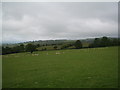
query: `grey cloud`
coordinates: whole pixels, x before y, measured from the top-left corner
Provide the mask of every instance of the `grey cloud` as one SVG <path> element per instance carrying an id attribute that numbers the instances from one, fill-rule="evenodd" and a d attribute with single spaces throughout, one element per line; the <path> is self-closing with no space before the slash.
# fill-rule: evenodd
<path id="1" fill-rule="evenodd" d="M 24 41 L 31 40 L 58 39 L 63 39 L 61 38 L 70 39 L 76 39 L 101 36 L 112 36 L 116 37 L 118 33 L 117 24 L 118 14 L 117 10 L 118 8 L 117 3 L 92 3 L 94 2 L 88 3 L 70 3 L 72 2 L 66 3 L 32 3 L 34 2 L 28 3 L 29 2 L 25 3 L 3 3 L 3 41 Z"/>

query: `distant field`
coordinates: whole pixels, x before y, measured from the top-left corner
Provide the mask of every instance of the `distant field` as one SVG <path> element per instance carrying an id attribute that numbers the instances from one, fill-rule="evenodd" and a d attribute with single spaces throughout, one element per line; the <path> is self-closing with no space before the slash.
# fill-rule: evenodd
<path id="1" fill-rule="evenodd" d="M 61 50 L 34 52 L 33 54 L 27 53 L 19 53 L 15 54 L 3 55 L 3 61 L 2 59 L 3 65 L 3 88 L 117 88 L 118 86 L 118 47 L 106 47 L 105 48 L 101 48 L 81 49 Z"/>
<path id="2" fill-rule="evenodd" d="M 54 46 L 57 46 L 57 49 L 61 49 L 62 45 L 52 45 L 48 46 L 42 46 L 36 49 L 41 50 L 45 48 L 48 50 L 54 50 Z M 89 47 L 89 43 L 82 43 L 84 49 L 84 47 Z M 71 46 L 66 49 L 76 48 L 74 46 Z"/>

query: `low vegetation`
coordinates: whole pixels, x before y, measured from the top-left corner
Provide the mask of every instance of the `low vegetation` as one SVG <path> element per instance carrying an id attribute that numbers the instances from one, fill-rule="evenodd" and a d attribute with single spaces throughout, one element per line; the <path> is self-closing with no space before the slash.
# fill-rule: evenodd
<path id="1" fill-rule="evenodd" d="M 118 86 L 118 47 L 103 47 L 99 48 L 95 48 L 77 49 L 62 50 L 44 51 L 45 52 L 38 51 L 31 53 L 33 54 L 26 52 L 3 55 L 3 75 L 2 73 L 3 79 L 3 88 L 117 88 Z"/>
<path id="2" fill-rule="evenodd" d="M 41 51 L 52 50 L 56 50 L 69 49 L 73 49 L 77 48 L 75 49 L 88 48 L 102 47 L 111 46 L 116 46 L 120 45 L 120 39 L 114 38 L 115 39 L 111 39 L 107 37 L 104 37 L 100 38 L 96 38 L 92 41 L 94 42 L 88 42 L 88 41 L 84 43 L 80 41 L 82 40 L 73 41 L 69 41 L 68 39 L 68 41 L 64 43 L 64 41 L 60 41 L 58 40 L 53 42 L 54 41 L 49 41 L 51 42 L 50 44 L 48 40 L 47 42 L 43 44 L 39 43 L 35 44 L 35 42 L 32 43 L 30 42 L 26 44 L 22 43 L 22 44 L 11 47 L 7 46 L 5 47 L 3 44 L 2 51 L 2 55 L 16 53 L 25 52 L 29 52 L 33 53 L 35 51 Z M 59 44 L 58 42 L 59 41 Z"/>
<path id="3" fill-rule="evenodd" d="M 117 88 L 118 86 L 118 47 L 120 44 L 120 39 L 115 38 L 113 39 L 107 37 L 103 37 L 101 38 L 95 38 L 92 42 L 86 41 L 88 42 L 84 42 L 80 40 L 72 41 L 64 43 L 60 42 L 61 43 L 47 43 L 43 44 L 39 43 L 35 44 L 35 42 L 33 43 L 22 43 L 19 45 L 8 47 L 3 46 L 2 49 L 2 53 L 3 61 L 2 59 L 3 73 L 3 88 Z"/>

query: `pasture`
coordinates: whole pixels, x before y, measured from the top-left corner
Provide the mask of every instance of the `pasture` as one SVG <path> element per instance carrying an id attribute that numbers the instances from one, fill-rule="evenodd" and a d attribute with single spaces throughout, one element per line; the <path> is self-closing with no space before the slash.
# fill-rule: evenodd
<path id="1" fill-rule="evenodd" d="M 102 48 L 98 48 L 78 49 L 63 50 L 45 51 L 39 51 L 32 53 L 34 54 L 26 53 L 21 53 L 5 55 L 2 56 L 3 78 L 3 88 L 117 88 L 118 86 L 118 47 L 104 47 Z"/>

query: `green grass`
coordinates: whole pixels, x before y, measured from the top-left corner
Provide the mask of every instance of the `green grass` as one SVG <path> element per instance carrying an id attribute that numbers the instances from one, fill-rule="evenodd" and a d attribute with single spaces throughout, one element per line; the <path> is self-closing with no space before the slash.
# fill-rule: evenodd
<path id="1" fill-rule="evenodd" d="M 3 61 L 2 59 L 3 65 L 3 88 L 117 88 L 118 86 L 118 47 L 111 47 L 107 48 L 101 48 L 81 49 L 65 50 L 47 51 L 35 52 L 32 54 L 28 53 L 22 53 L 6 55 L 3 55 Z M 60 52 L 60 54 L 56 54 L 56 52 Z M 39 54 L 38 56 L 34 54 Z"/>
<path id="2" fill-rule="evenodd" d="M 51 45 L 49 46 L 42 46 L 37 48 L 37 50 L 41 50 L 45 48 L 48 50 L 55 50 L 54 47 L 55 46 L 57 46 L 57 49 L 62 49 L 60 48 L 64 45 L 52 45 L 54 46 Z M 89 43 L 82 43 L 83 47 L 89 47 Z M 76 48 L 74 47 L 76 46 L 71 46 L 66 49 L 69 49 Z M 66 45 L 66 44 L 65 43 L 65 45 Z"/>

